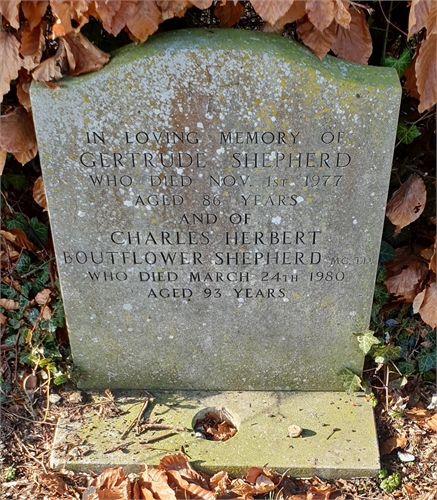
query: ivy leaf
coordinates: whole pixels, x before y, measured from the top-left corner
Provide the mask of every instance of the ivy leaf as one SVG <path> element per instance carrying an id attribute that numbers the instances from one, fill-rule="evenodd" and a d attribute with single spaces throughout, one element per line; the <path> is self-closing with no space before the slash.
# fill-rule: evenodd
<path id="1" fill-rule="evenodd" d="M 418 365 L 419 373 L 423 374 L 424 373 L 435 368 L 436 364 L 436 352 L 422 351 L 417 358 L 418 362 Z"/>
<path id="2" fill-rule="evenodd" d="M 347 368 L 343 368 L 339 373 L 339 375 L 343 383 L 345 390 L 348 394 L 355 392 L 362 388 L 361 378 L 351 370 Z"/>
<path id="3" fill-rule="evenodd" d="M 375 345 L 380 344 L 380 341 L 376 338 L 373 336 L 374 332 L 370 330 L 366 330 L 366 331 L 359 333 L 354 333 L 354 334 L 357 338 L 361 350 L 366 354 L 368 354 L 374 344 Z"/>
<path id="4" fill-rule="evenodd" d="M 407 145 L 413 143 L 414 139 L 421 135 L 421 133 L 415 125 L 409 127 L 403 123 L 399 123 L 397 129 L 397 139 L 403 143 Z"/>
<path id="5" fill-rule="evenodd" d="M 48 233 L 48 229 L 46 225 L 42 223 L 34 216 L 30 221 L 30 227 L 31 233 L 28 235 L 30 240 L 37 244 L 40 248 L 44 248 L 46 241 Z"/>
<path id="6" fill-rule="evenodd" d="M 385 59 L 384 66 L 391 67 L 395 68 L 398 74 L 399 78 L 401 78 L 406 70 L 410 66 L 412 59 L 409 49 L 405 49 L 400 56 L 399 59 L 397 59 L 391 56 L 387 56 Z"/>
<path id="7" fill-rule="evenodd" d="M 396 254 L 393 247 L 390 244 L 383 240 L 381 243 L 379 259 L 379 262 L 383 263 L 384 262 L 389 261 L 395 258 Z"/>
<path id="8" fill-rule="evenodd" d="M 374 349 L 373 356 L 376 363 L 383 364 L 389 361 L 397 359 L 400 357 L 401 347 L 399 346 L 387 345 L 385 346 L 381 346 Z"/>

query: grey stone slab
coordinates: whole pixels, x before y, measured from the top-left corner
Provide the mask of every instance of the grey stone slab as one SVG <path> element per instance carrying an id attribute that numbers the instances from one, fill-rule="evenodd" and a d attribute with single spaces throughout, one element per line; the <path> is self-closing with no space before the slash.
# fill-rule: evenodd
<path id="1" fill-rule="evenodd" d="M 364 357 L 353 334 L 368 328 L 401 91 L 395 70 L 357 65 L 326 56 L 322 62 L 303 47 L 287 39 L 264 33 L 233 30 L 187 30 L 153 36 L 143 45 L 121 49 L 101 72 L 63 80 L 58 91 L 32 84 L 31 96 L 62 291 L 74 362 L 83 373 L 82 387 L 142 388 L 168 390 L 343 390 L 338 373 L 345 366 L 360 373 Z"/>
<path id="2" fill-rule="evenodd" d="M 143 465 L 156 466 L 165 454 L 180 451 L 182 446 L 194 467 L 212 474 L 224 469 L 235 477 L 243 476 L 250 467 L 266 465 L 279 472 L 286 472 L 295 477 L 311 477 L 315 475 L 328 479 L 375 476 L 379 469 L 379 454 L 371 405 L 363 394 L 347 395 L 343 393 L 275 392 L 163 392 L 153 393 L 155 399 L 149 408 L 151 413 L 146 415 L 163 423 L 185 427 L 189 430 L 148 445 L 138 443 L 166 431 L 146 432 L 136 437 L 134 430 L 121 440 L 122 434 L 136 418 L 145 399 L 139 392 L 119 391 L 114 393 L 117 407 L 127 413 L 117 417 L 108 416 L 97 403 L 93 412 L 84 419 L 62 419 L 58 425 L 51 462 L 54 469 L 67 468 L 77 471 L 92 471 L 99 473 L 110 466 L 122 466 L 125 473 L 143 471 Z M 197 414 L 205 408 L 224 408 L 233 415 L 238 427 L 237 434 L 226 442 L 215 442 L 195 437 L 193 422 Z M 295 438 L 287 437 L 289 425 L 299 425 L 303 430 L 301 437 Z M 108 400 L 104 394 L 94 393 L 93 402 L 107 404 Z M 111 451 L 121 444 L 127 445 L 122 449 Z"/>

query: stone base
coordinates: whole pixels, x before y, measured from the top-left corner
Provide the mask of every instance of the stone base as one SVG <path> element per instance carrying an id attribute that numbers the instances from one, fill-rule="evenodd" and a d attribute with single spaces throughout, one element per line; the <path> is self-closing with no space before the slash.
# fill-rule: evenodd
<path id="1" fill-rule="evenodd" d="M 314 475 L 327 479 L 375 476 L 380 468 L 378 446 L 372 407 L 363 394 L 315 392 L 156 392 L 145 413 L 150 420 L 184 427 L 188 430 L 149 444 L 138 443 L 169 431 L 148 431 L 136 437 L 134 429 L 122 440 L 122 434 L 136 418 L 145 399 L 144 393 L 137 391 L 113 391 L 116 406 L 127 413 L 112 417 L 107 397 L 102 393 L 92 393 L 96 405 L 84 419 L 61 419 L 57 427 L 51 465 L 55 469 L 66 468 L 78 471 L 93 471 L 100 474 L 107 467 L 121 466 L 126 473 L 143 470 L 143 465 L 156 466 L 163 455 L 183 450 L 188 456 L 193 466 L 208 473 L 226 470 L 234 477 L 243 476 L 251 466 L 266 466 L 281 473 L 287 471 L 292 477 L 309 477 Z M 209 441 L 195 436 L 193 419 L 199 411 L 209 407 L 224 408 L 233 415 L 239 431 L 234 437 L 224 442 Z M 304 430 L 299 438 L 287 437 L 288 427 L 294 424 L 299 426 Z"/>

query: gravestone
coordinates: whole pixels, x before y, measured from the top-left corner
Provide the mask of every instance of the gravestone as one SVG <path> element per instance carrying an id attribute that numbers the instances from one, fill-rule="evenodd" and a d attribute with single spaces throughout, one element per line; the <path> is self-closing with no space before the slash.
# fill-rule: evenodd
<path id="1" fill-rule="evenodd" d="M 322 62 L 302 46 L 275 35 L 234 30 L 186 30 L 154 36 L 141 46 L 122 48 L 101 72 L 61 80 L 61 88 L 55 91 L 33 84 L 31 96 L 55 249 L 73 357 L 82 375 L 82 388 L 146 389 L 155 391 L 342 391 L 341 369 L 361 372 L 364 358 L 354 334 L 368 329 L 400 98 L 400 84 L 394 70 L 357 65 L 326 56 Z"/>

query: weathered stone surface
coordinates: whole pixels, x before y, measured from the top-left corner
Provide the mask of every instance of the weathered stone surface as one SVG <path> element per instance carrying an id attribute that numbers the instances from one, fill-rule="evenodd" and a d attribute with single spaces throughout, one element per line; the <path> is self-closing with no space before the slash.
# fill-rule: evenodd
<path id="1" fill-rule="evenodd" d="M 356 65 L 328 57 L 322 63 L 304 48 L 284 38 L 261 33 L 223 30 L 190 30 L 154 36 L 143 45 L 120 50 L 107 67 L 96 73 L 62 81 L 60 90 L 52 91 L 41 85 L 32 85 L 32 102 L 55 247 L 74 361 L 83 374 L 82 386 L 190 390 L 343 390 L 337 373 L 344 367 L 360 372 L 364 358 L 353 334 L 368 327 L 400 97 L 400 86 L 394 70 Z"/>
<path id="2" fill-rule="evenodd" d="M 147 431 L 136 437 L 134 428 L 123 440 L 122 435 L 139 414 L 145 396 L 131 391 L 114 392 L 116 407 L 125 413 L 117 417 L 109 417 L 108 398 L 102 394 L 94 394 L 95 410 L 86 420 L 63 419 L 59 422 L 50 465 L 56 469 L 66 468 L 78 471 L 94 471 L 98 473 L 109 467 L 122 466 L 125 473 L 142 471 L 144 464 L 155 467 L 166 453 L 178 452 L 183 447 L 195 467 L 209 473 L 225 470 L 232 476 L 243 476 L 250 467 L 267 465 L 274 470 L 298 477 L 310 477 L 316 475 L 327 479 L 375 476 L 380 468 L 377 442 L 371 406 L 363 394 L 348 395 L 341 393 L 276 392 L 254 391 L 215 393 L 217 392 L 154 392 L 155 401 L 148 406 L 145 416 L 152 420 L 158 419 L 163 423 L 188 428 L 184 431 L 148 445 L 140 443 L 169 431 Z M 198 412 L 209 407 L 224 408 L 231 412 L 238 424 L 238 430 L 235 436 L 224 442 L 215 442 L 196 437 L 193 428 L 193 421 Z M 299 438 L 287 437 L 290 424 L 299 424 L 303 430 Z"/>

